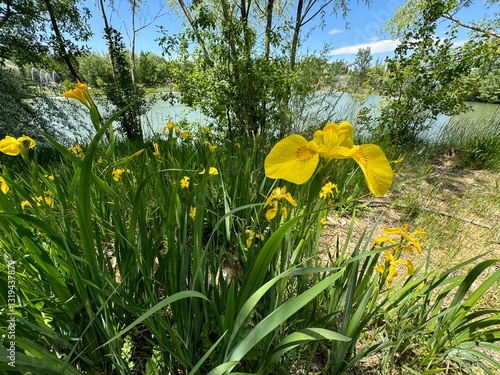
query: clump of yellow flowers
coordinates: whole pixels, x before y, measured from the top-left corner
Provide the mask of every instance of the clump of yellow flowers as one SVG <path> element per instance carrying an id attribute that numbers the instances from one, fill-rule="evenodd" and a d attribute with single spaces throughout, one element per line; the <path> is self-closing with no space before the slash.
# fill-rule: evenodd
<path id="1" fill-rule="evenodd" d="M 413 256 L 416 250 L 420 256 L 422 255 L 422 251 L 419 237 L 423 237 L 426 233 L 419 228 L 417 228 L 411 233 L 408 232 L 408 226 L 407 224 L 402 227 L 387 228 L 383 229 L 384 235 L 379 237 L 375 240 L 375 246 L 387 245 L 392 246 L 390 249 L 384 250 L 385 259 L 383 264 L 377 264 L 374 270 L 383 275 L 385 274 L 387 283 L 391 284 L 394 277 L 398 276 L 397 269 L 398 264 L 406 267 L 408 275 L 414 275 L 414 267 L 411 260 L 404 259 L 400 259 L 400 256 L 404 250 L 408 255 Z"/>
<path id="2" fill-rule="evenodd" d="M 247 248 L 250 248 L 252 243 L 254 239 L 259 239 L 260 241 L 264 241 L 265 237 L 263 234 L 257 233 L 250 229 L 247 229 L 245 232 L 247 236 L 246 244 Z"/>
<path id="3" fill-rule="evenodd" d="M 190 178 L 188 176 L 184 176 L 180 182 L 180 188 L 183 189 L 187 189 L 189 188 Z"/>
<path id="4" fill-rule="evenodd" d="M 77 144 L 77 145 L 70 147 L 68 147 L 68 151 L 69 150 L 78 157 L 83 159 L 84 157 L 85 156 L 81 147 L 80 144 Z"/>
<path id="5" fill-rule="evenodd" d="M 391 185 L 393 180 L 393 171 L 383 151 L 377 145 L 369 144 L 355 145 L 352 125 L 345 120 L 339 124 L 330 122 L 321 130 L 316 131 L 312 140 L 308 140 L 296 133 L 283 139 L 275 145 L 265 159 L 265 172 L 267 177 L 275 179 L 282 179 L 297 184 L 302 184 L 308 181 L 313 175 L 322 157 L 327 164 L 334 159 L 352 158 L 359 165 L 364 174 L 369 190 L 377 197 L 384 195 Z"/>
<path id="6" fill-rule="evenodd" d="M 112 173 L 112 177 L 114 181 L 119 181 L 123 173 L 131 173 L 130 169 L 116 168 L 118 169 L 113 169 Z"/>

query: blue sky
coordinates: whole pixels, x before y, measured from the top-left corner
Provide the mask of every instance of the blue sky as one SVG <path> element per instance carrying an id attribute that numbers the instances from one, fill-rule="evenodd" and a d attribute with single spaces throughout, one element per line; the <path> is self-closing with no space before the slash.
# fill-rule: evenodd
<path id="1" fill-rule="evenodd" d="M 352 63 L 359 48 L 370 47 L 374 60 L 378 58 L 383 59 L 387 56 L 391 56 L 398 42 L 391 39 L 389 34 L 380 32 L 384 25 L 393 15 L 398 5 L 405 2 L 400 0 L 392 0 L 386 1 L 374 0 L 369 7 L 352 0 L 350 5 L 351 9 L 346 18 L 331 16 L 326 17 L 324 27 L 316 27 L 303 47 L 313 51 L 318 51 L 323 49 L 326 42 L 329 46 L 329 53 L 331 60 L 342 59 Z M 137 52 L 148 51 L 161 55 L 162 49 L 155 40 L 160 36 L 157 25 L 161 25 L 173 34 L 179 32 L 182 28 L 180 18 L 169 9 L 163 10 L 167 13 L 139 33 L 137 39 Z M 86 0 L 87 6 L 94 15 L 91 20 L 91 25 L 96 35 L 88 44 L 94 51 L 103 53 L 107 50 L 102 36 L 103 22 L 91 0 Z M 481 19 L 486 12 L 490 14 L 498 10 L 498 6 L 494 9 L 485 10 L 482 0 L 475 0 L 472 6 L 458 13 L 456 17 L 464 23 Z M 127 0 L 115 0 L 119 11 L 109 15 L 112 25 L 123 33 L 128 45 L 127 28 L 121 18 L 126 19 L 129 13 Z M 159 8 L 163 0 L 151 0 L 145 1 L 144 10 L 144 16 L 138 20 L 139 24 L 150 21 Z M 456 42 L 467 40 L 468 30 L 462 29 Z M 439 32 L 444 33 L 444 25 Z"/>

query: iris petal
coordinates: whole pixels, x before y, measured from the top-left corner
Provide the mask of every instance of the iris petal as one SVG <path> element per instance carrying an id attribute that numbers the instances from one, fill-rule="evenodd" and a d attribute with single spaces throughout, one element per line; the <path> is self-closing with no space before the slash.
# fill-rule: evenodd
<path id="1" fill-rule="evenodd" d="M 275 179 L 282 179 L 297 184 L 302 184 L 309 180 L 314 172 L 319 160 L 318 147 L 315 141 L 308 141 L 300 135 L 295 134 L 287 137 L 276 144 L 267 156 L 265 160 L 265 172 L 267 177 Z"/>
<path id="2" fill-rule="evenodd" d="M 11 156 L 15 156 L 19 154 L 20 152 L 19 142 L 13 137 L 9 136 L 5 136 L 5 138 L 1 140 L 0 141 L 0 151 L 5 154 Z"/>
<path id="3" fill-rule="evenodd" d="M 355 146 L 349 151 L 349 156 L 356 161 L 363 171 L 369 190 L 377 197 L 383 196 L 392 184 L 393 178 L 393 171 L 384 153 L 378 146 L 371 144 L 363 144 L 365 145 Z"/>

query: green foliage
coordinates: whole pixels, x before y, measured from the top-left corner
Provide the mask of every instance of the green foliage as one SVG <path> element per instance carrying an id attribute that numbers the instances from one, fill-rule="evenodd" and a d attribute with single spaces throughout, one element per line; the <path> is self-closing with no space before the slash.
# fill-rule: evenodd
<path id="1" fill-rule="evenodd" d="M 80 73 L 85 79 L 86 84 L 91 87 L 103 87 L 108 83 L 113 82 L 112 67 L 108 56 L 95 53 L 89 53 L 78 58 L 78 64 Z"/>
<path id="2" fill-rule="evenodd" d="M 67 37 L 65 41 L 66 54 L 75 55 L 81 51 L 81 47 L 78 47 L 75 41 L 86 41 L 91 36 L 91 32 L 86 21 L 90 15 L 88 9 L 79 7 L 76 1 L 63 1 L 59 0 L 43 1 L 25 1 L 9 0 L 2 3 L 0 14 L 0 61 L 11 60 L 21 65 L 26 64 L 41 63 L 47 54 L 61 60 L 64 56 L 60 44 L 53 30 L 53 26 L 50 22 L 48 4 L 52 7 L 61 34 Z"/>
<path id="3" fill-rule="evenodd" d="M 221 23 L 217 13 L 200 1 L 194 29 L 178 40 L 181 58 L 169 67 L 188 104 L 202 107 L 230 136 L 218 138 L 203 127 L 182 139 L 172 123 L 160 134 L 154 134 L 153 143 L 144 144 L 139 119 L 145 107 L 143 91 L 133 82 L 126 50 L 117 31 L 107 30 L 115 81 L 104 89 L 109 98 L 121 111 L 105 122 L 93 115 L 96 134 L 82 150 L 68 148 L 45 133 L 60 163 L 40 164 L 38 151 L 27 153 L 23 145 L 15 168 L 3 167 L 0 200 L 0 289 L 10 291 L 1 295 L 0 326 L 10 328 L 9 317 L 16 315 L 16 368 L 25 373 L 166 374 L 289 373 L 292 366 L 303 366 L 308 374 L 314 362 L 322 361 L 324 372 L 345 374 L 371 355 L 381 356 L 380 371 L 434 372 L 443 370 L 443 362 L 473 371 L 478 367 L 489 373 L 499 364 L 482 349 L 499 351 L 499 308 L 480 308 L 481 299 L 500 279 L 500 270 L 484 275 L 497 264 L 493 259 L 476 263 L 476 258 L 439 273 L 424 269 L 395 277 L 395 266 L 408 265 L 408 245 L 416 246 L 414 235 L 400 230 L 400 239 L 385 246 L 375 237 L 376 226 L 356 236 L 354 209 L 367 191 L 362 175 L 352 162 L 339 161 L 328 176 L 320 173 L 301 186 L 266 179 L 263 169 L 264 159 L 271 146 L 271 135 L 290 132 L 301 118 L 312 133 L 321 121 L 304 110 L 317 98 L 315 91 L 329 83 L 335 91 L 338 72 L 346 73 L 344 63 L 329 65 L 321 58 L 288 59 L 259 53 L 259 32 L 252 22 L 258 18 L 227 17 Z M 399 143 L 414 141 L 426 125 L 423 120 L 443 111 L 453 111 L 461 93 L 452 93 L 445 104 L 445 89 L 470 68 L 469 56 L 451 51 L 451 39 L 439 46 L 430 40 L 433 23 L 422 29 L 422 45 L 401 45 L 400 57 L 413 48 L 422 59 L 407 57 L 393 62 L 388 89 L 398 93 L 399 101 L 383 113 L 379 130 Z M 320 238 L 326 217 L 348 211 L 354 216 L 347 237 L 319 253 Z M 156 57 L 145 53 L 139 57 L 139 77 L 146 84 L 156 84 L 166 77 L 151 67 Z M 367 70 L 367 51 L 361 51 L 357 74 L 378 83 L 380 70 Z M 341 191 L 330 200 L 317 198 L 325 180 L 335 181 Z M 297 204 L 275 198 L 275 217 L 268 216 L 276 189 L 285 187 Z M 130 142 L 118 143 L 112 136 L 104 137 L 115 119 Z M 0 370 L 8 371 L 8 340 L 0 340 Z M 190 53 L 188 39 L 204 38 L 204 48 Z M 286 47 L 277 31 L 266 33 L 276 48 Z M 484 137 L 478 141 L 490 161 L 498 146 L 483 146 Z M 0 99 L 19 107 L 24 94 Z M 458 58 L 446 67 L 436 65 L 440 59 Z M 430 88 L 429 99 L 422 96 L 421 89 Z M 421 81 L 412 80 L 417 71 Z"/>
<path id="4" fill-rule="evenodd" d="M 399 7 L 392 20 L 388 23 L 387 28 L 396 37 L 402 41 L 396 49 L 394 58 L 387 60 L 388 74 L 381 91 L 388 101 L 384 104 L 375 132 L 382 137 L 386 136 L 397 144 L 418 143 L 420 134 L 431 126 L 439 114 L 454 115 L 466 110 L 465 99 L 476 94 L 490 63 L 496 59 L 497 40 L 489 35 L 487 25 L 471 26 L 486 32 L 475 32 L 466 44 L 459 46 L 454 45 L 458 28 L 462 26 L 459 22 L 449 23 L 445 38 L 435 38 L 437 24 L 443 18 L 453 20 L 452 14 L 455 10 L 471 5 L 467 0 L 462 2 L 439 0 L 422 0 L 406 3 Z M 494 80 L 490 79 L 483 85 L 484 97 L 494 97 Z M 475 74 L 480 67 L 484 74 Z M 488 25 L 496 27 L 495 23 Z"/>
<path id="5" fill-rule="evenodd" d="M 406 35 L 405 39 L 396 49 L 395 58 L 388 60 L 388 73 L 381 92 L 386 98 L 379 117 L 376 131 L 379 136 L 386 136 L 397 144 L 418 143 L 420 134 L 431 127 L 439 114 L 453 115 L 465 111 L 467 106 L 463 102 L 470 92 L 466 86 L 458 84 L 471 70 L 478 61 L 466 51 L 453 49 L 454 30 L 448 39 L 436 40 L 434 34 L 436 24 L 431 22 L 430 26 L 425 24 L 418 32 L 417 39 L 414 33 Z"/>
<path id="6" fill-rule="evenodd" d="M 127 51 L 123 42 L 120 33 L 114 29 L 110 28 L 105 31 L 114 74 L 113 82 L 105 86 L 104 91 L 108 100 L 118 109 L 128 106 L 128 108 L 118 119 L 120 126 L 119 130 L 125 135 L 128 140 L 142 142 L 143 138 L 143 131 L 141 123 L 141 116 L 147 109 L 147 104 L 145 100 L 145 91 L 136 84 L 132 79 Z"/>
<path id="7" fill-rule="evenodd" d="M 180 8 L 189 23 L 189 29 L 175 38 L 165 36 L 162 40 L 166 54 L 176 50 L 180 60 L 172 69 L 172 76 L 182 95 L 181 100 L 189 106 L 198 107 L 232 138 L 242 135 L 263 134 L 284 135 L 304 126 L 304 109 L 317 108 L 321 105 L 325 108 L 323 119 L 330 118 L 325 112 L 332 112 L 332 105 L 325 99 L 339 87 L 330 75 L 338 66 L 331 69 L 326 64 L 326 53 L 317 58 L 299 53 L 306 26 L 311 19 L 323 17 L 326 10 L 345 14 L 348 9 L 348 1 L 316 1 L 280 4 L 270 0 L 264 5 L 252 2 L 247 3 L 221 2 L 214 6 L 211 2 L 203 1 L 189 3 L 179 2 Z M 313 73 L 312 66 L 321 68 Z M 322 98 L 317 100 L 321 89 Z M 198 46 L 193 48 L 193 42 Z M 326 75 L 329 79 L 325 82 Z"/>
<path id="8" fill-rule="evenodd" d="M 458 167 L 478 169 L 486 169 L 494 171 L 500 170 L 500 134 L 498 124 L 498 117 L 494 117 L 488 121 L 451 121 L 446 124 L 437 140 L 437 147 L 444 149 L 451 149 L 457 151 Z"/>
<path id="9" fill-rule="evenodd" d="M 165 59 L 161 57 L 150 52 L 141 52 L 138 59 L 137 64 L 138 81 L 148 87 L 159 86 L 166 86 L 169 79 L 168 74 L 168 65 Z"/>
<path id="10" fill-rule="evenodd" d="M 383 359 L 384 365 L 389 372 L 398 364 L 394 361 L 397 352 L 406 354 L 400 359 L 406 362 L 404 368 L 432 373 L 432 371 L 443 370 L 445 366 L 453 372 L 460 368 L 464 371 L 475 373 L 479 367 L 486 374 L 495 374 L 500 363 L 485 353 L 485 350 L 499 350 L 498 344 L 500 333 L 498 327 L 499 320 L 498 309 L 478 308 L 480 300 L 492 286 L 500 280 L 500 271 L 490 273 L 486 270 L 497 261 L 491 260 L 483 261 L 472 267 L 475 257 L 447 270 L 428 274 L 424 277 L 417 278 L 408 282 L 388 298 L 384 311 L 383 330 L 388 333 L 387 340 L 393 342 Z"/>
<path id="11" fill-rule="evenodd" d="M 443 360 L 486 368 L 495 361 L 471 346 L 476 340 L 489 349 L 497 350 L 498 309 L 480 309 L 478 301 L 500 277 L 498 270 L 468 295 L 472 282 L 494 262 L 482 262 L 462 277 L 448 277 L 473 261 L 440 273 L 423 272 L 417 276 L 399 276 L 394 286 L 387 284 L 394 275 L 391 265 L 405 264 L 399 258 L 403 249 L 416 245 L 414 235 L 406 233 L 398 243 L 374 246 L 375 227 L 355 240 L 354 218 L 346 240 L 330 247 L 322 260 L 318 247 L 324 218 L 344 207 L 347 191 L 330 200 L 318 199 L 319 181 L 334 180 L 343 191 L 352 188 L 353 164 L 335 168 L 335 175 L 318 177 L 301 186 L 285 185 L 298 205 L 276 198 L 277 210 L 275 218 L 266 216 L 271 207 L 264 204 L 281 184 L 264 178 L 263 159 L 271 145 L 263 138 L 245 139 L 239 144 L 217 140 L 207 131 L 200 130 L 199 137 L 178 138 L 174 123 L 140 151 L 131 143 L 106 142 L 104 135 L 119 112 L 99 127 L 91 143 L 81 151 L 69 150 L 47 135 L 62 161 L 44 168 L 21 145 L 20 173 L 4 168 L 1 174 L 10 191 L 0 193 L 0 285 L 15 292 L 0 295 L 3 309 L 0 324 L 7 327 L 9 314 L 16 314 L 16 366 L 22 372 L 35 371 L 35 363 L 42 362 L 39 373 L 129 373 L 173 373 L 181 371 L 193 374 L 272 373 L 300 365 L 309 370 L 318 357 L 328 358 L 324 370 L 339 374 L 355 367 L 366 357 L 380 353 L 386 360 L 385 365 L 432 371 L 440 367 Z M 406 362 L 399 354 L 407 351 L 413 337 L 418 337 L 420 350 Z M 365 342 L 365 336 L 373 329 L 384 330 L 384 341 Z M 1 355 L 0 370 L 8 369 L 7 355 Z M 2 340 L 0 353 L 7 354 L 8 342 Z M 448 296 L 453 302 L 445 305 Z"/>
<path id="12" fill-rule="evenodd" d="M 170 70 L 175 84 L 182 93 L 182 102 L 191 107 L 198 107 L 207 116 L 211 118 L 228 133 L 231 138 L 243 135 L 249 135 L 266 132 L 267 129 L 275 129 L 282 123 L 287 121 L 284 110 L 286 94 L 286 88 L 291 79 L 291 73 L 284 61 L 267 61 L 262 58 L 256 58 L 237 53 L 231 49 L 243 49 L 244 46 L 230 46 L 222 42 L 228 36 L 212 34 L 212 30 L 207 30 L 207 34 L 213 35 L 211 43 L 214 47 L 211 63 L 205 62 L 202 55 L 195 55 L 195 63 L 192 63 L 192 56 L 187 53 L 187 44 L 181 44 L 180 60 L 175 62 Z M 240 34 L 235 30 L 233 35 L 234 39 Z M 232 30 L 236 27 L 227 27 Z M 227 29 L 226 33 L 233 32 Z"/>
<path id="13" fill-rule="evenodd" d="M 479 86 L 478 88 L 479 94 L 478 98 L 487 102 L 494 103 L 500 103 L 500 79 L 499 77 L 500 69 L 496 68 L 481 77 Z"/>
<path id="14" fill-rule="evenodd" d="M 368 76 L 371 66 L 372 57 L 371 50 L 368 46 L 367 48 L 360 48 L 357 53 L 355 60 L 351 67 L 351 72 L 349 78 L 350 81 L 349 84 L 352 88 L 354 92 L 359 92 L 362 87 L 366 84 L 368 80 Z"/>

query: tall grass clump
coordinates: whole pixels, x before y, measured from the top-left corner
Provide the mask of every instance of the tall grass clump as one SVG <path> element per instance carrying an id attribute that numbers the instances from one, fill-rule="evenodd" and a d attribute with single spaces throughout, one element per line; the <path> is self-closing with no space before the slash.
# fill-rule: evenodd
<path id="1" fill-rule="evenodd" d="M 339 374 L 350 371 L 371 356 L 384 355 L 380 369 L 403 368 L 431 373 L 448 361 L 461 366 L 479 366 L 485 370 L 498 363 L 481 350 L 497 350 L 499 310 L 478 308 L 479 299 L 500 277 L 498 270 L 473 288 L 473 281 L 495 263 L 487 260 L 467 269 L 476 259 L 448 271 L 415 269 L 411 258 L 424 255 L 420 243 L 422 229 L 386 228 L 380 236 L 375 227 L 353 240 L 353 225 L 345 242 L 331 245 L 326 254 L 319 254 L 319 240 L 327 217 L 355 201 L 354 194 L 341 190 L 353 188 L 382 197 L 392 183 L 393 171 L 381 148 L 372 144 L 355 145 L 352 125 L 329 123 L 309 140 L 295 133 L 273 145 L 258 136 L 240 141 L 216 140 L 209 129 L 200 128 L 197 137 L 171 122 L 147 144 L 138 149 L 130 143 L 117 144 L 112 125 L 119 112 L 104 122 L 82 83 L 67 93 L 88 107 L 96 133 L 89 145 L 75 145 L 68 149 L 46 134 L 62 161 L 45 167 L 38 163 L 35 138 L 6 136 L 0 143 L 1 152 L 19 160 L 21 173 L 3 167 L 0 184 L 1 302 L 0 326 L 6 333 L 0 342 L 0 370 L 26 374 L 285 374 L 312 370 L 319 362 L 324 373 Z M 353 174 L 364 176 L 363 189 L 353 182 Z M 464 268 L 466 276 L 454 276 Z"/>
<path id="2" fill-rule="evenodd" d="M 459 165 L 466 168 L 485 169 L 496 171 L 500 171 L 500 117 L 497 115 L 488 120 L 477 121 L 467 120 L 451 120 L 443 127 L 437 141 L 439 146 L 455 150 L 458 153 Z"/>

